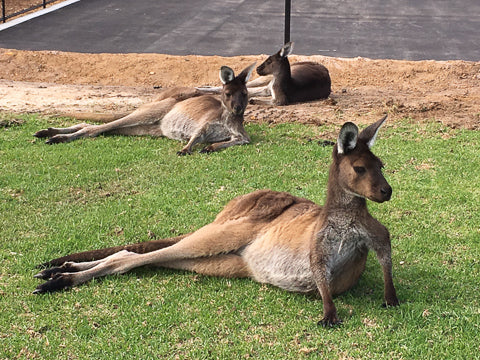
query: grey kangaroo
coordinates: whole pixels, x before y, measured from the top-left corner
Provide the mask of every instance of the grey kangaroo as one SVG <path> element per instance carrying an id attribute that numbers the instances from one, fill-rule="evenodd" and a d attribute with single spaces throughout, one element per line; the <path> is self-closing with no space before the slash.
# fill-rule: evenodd
<path id="1" fill-rule="evenodd" d="M 223 65 L 220 70 L 220 79 L 223 84 L 220 93 L 220 97 L 210 95 L 193 88 L 179 88 L 167 89 L 153 102 L 142 106 L 128 115 L 105 124 L 97 125 L 83 123 L 65 128 L 50 128 L 36 132 L 33 136 L 41 138 L 48 138 L 47 143 L 51 144 L 72 141 L 79 138 L 96 136 L 103 134 L 164 136 L 176 140 L 187 141 L 186 145 L 177 155 L 191 154 L 193 147 L 199 143 L 211 143 L 200 152 L 210 152 L 236 145 L 249 144 L 250 139 L 244 128 L 244 112 L 248 103 L 248 96 L 246 84 L 256 64 L 252 64 L 236 76 L 231 68 Z"/>
<path id="2" fill-rule="evenodd" d="M 328 98 L 331 92 L 331 79 L 327 68 L 319 63 L 311 62 L 300 62 L 290 65 L 288 58 L 293 49 L 293 42 L 288 42 L 278 52 L 268 57 L 256 70 L 261 77 L 247 83 L 248 92 L 251 103 L 255 104 L 274 105 L 285 105 Z M 210 87 L 206 86 L 196 88 L 202 92 L 207 92 L 220 93 L 221 87 Z M 258 99 L 258 97 L 272 97 L 268 100 Z"/>
<path id="3" fill-rule="evenodd" d="M 388 229 L 371 216 L 367 208 L 366 199 L 381 203 L 391 199 L 392 189 L 382 174 L 382 161 L 370 151 L 385 117 L 359 132 L 357 126 L 350 122 L 345 123 L 341 129 L 332 155 L 333 159 L 329 173 L 326 202 L 323 208 L 309 200 L 283 192 L 260 190 L 236 198 L 229 202 L 212 223 L 208 224 L 192 233 L 177 237 L 72 254 L 46 262 L 43 266 L 50 267 L 38 273 L 35 277 L 47 280 L 36 288 L 35 293 L 51 292 L 79 285 L 95 278 L 111 274 L 120 274 L 144 265 L 154 265 L 167 268 L 188 270 L 207 275 L 226 277 L 248 277 L 262 283 L 268 283 L 289 291 L 308 293 L 318 291 L 323 299 L 323 317 L 319 323 L 325 326 L 332 326 L 341 323 L 332 296 L 346 291 L 356 284 L 365 268 L 368 250 L 375 251 L 383 271 L 385 304 L 390 307 L 399 305 L 392 278 L 391 243 Z"/>
<path id="4" fill-rule="evenodd" d="M 289 42 L 282 47 L 278 52 L 270 56 L 260 65 L 256 69 L 257 73 L 262 76 L 273 75 L 267 86 L 257 86 L 262 84 L 261 78 L 255 80 L 248 84 L 250 96 L 271 96 L 271 101 L 264 102 L 255 99 L 254 103 L 266 103 L 278 105 L 285 105 L 327 98 L 331 92 L 331 81 L 329 73 L 326 67 L 320 64 L 312 62 L 300 62 L 290 65 L 288 58 L 293 49 L 293 42 Z"/>

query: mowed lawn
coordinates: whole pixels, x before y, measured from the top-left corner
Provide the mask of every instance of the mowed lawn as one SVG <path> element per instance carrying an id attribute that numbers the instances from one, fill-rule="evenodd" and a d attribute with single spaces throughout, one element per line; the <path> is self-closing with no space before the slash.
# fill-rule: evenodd
<path id="1" fill-rule="evenodd" d="M 40 281 L 34 278 L 36 264 L 73 252 L 178 235 L 192 231 L 212 220 L 227 202 L 235 196 L 263 188 L 287 191 L 323 204 L 332 147 L 319 145 L 318 140 L 334 140 L 340 126 L 319 127 L 291 124 L 273 126 L 253 124 L 246 125 L 253 141 L 250 145 L 233 147 L 217 153 L 179 157 L 175 154 L 183 145 L 173 140 L 144 137 L 102 137 L 49 146 L 31 135 L 41 128 L 71 124 L 70 120 L 45 118 L 34 115 L 15 116 L 3 114 L 1 118 L 0 141 L 0 359 L 300 359 L 304 358 L 393 359 L 480 359 L 479 337 L 480 329 L 480 132 L 464 130 L 452 130 L 433 121 L 420 124 L 408 119 L 387 122 L 380 132 L 374 151 L 386 163 L 385 176 L 394 189 L 391 201 L 382 204 L 368 203 L 372 214 L 388 227 L 392 236 L 394 281 L 401 304 L 398 308 L 382 308 L 383 283 L 381 270 L 374 254 L 370 253 L 366 269 L 359 283 L 351 290 L 334 299 L 344 325 L 327 330 L 317 325 L 323 311 L 319 297 L 290 293 L 246 279 L 223 279 L 170 270 L 144 268 L 123 275 L 109 276 L 63 292 L 41 295 L 31 294 Z M 324 139 L 318 135 L 322 133 L 333 134 Z"/>

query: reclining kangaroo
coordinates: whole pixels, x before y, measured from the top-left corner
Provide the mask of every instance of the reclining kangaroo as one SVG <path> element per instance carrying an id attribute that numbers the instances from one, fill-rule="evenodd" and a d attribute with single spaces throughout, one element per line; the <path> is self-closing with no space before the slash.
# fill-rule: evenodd
<path id="1" fill-rule="evenodd" d="M 164 136 L 176 140 L 188 141 L 185 147 L 179 151 L 178 155 L 190 154 L 197 143 L 212 143 L 202 149 L 201 152 L 212 152 L 227 147 L 249 143 L 250 139 L 243 126 L 244 112 L 248 103 L 246 84 L 256 64 L 252 64 L 235 77 L 233 70 L 226 66 L 222 66 L 220 72 L 220 78 L 223 84 L 220 93 L 220 99 L 212 95 L 207 95 L 195 89 L 182 88 L 166 89 L 155 102 L 144 105 L 125 117 L 100 125 L 82 123 L 66 128 L 50 128 L 39 131 L 33 135 L 40 138 L 48 137 L 47 144 L 67 142 L 80 138 L 97 136 L 101 134 Z"/>
<path id="2" fill-rule="evenodd" d="M 331 80 L 327 68 L 320 64 L 312 62 L 299 62 L 290 66 L 288 58 L 293 49 L 293 42 L 289 42 L 282 47 L 278 52 L 270 56 L 260 65 L 255 69 L 260 76 L 273 75 L 273 78 L 266 88 L 251 89 L 251 96 L 271 96 L 273 105 L 286 105 L 294 103 L 303 102 L 327 98 L 330 94 L 331 90 Z M 255 83 L 250 84 L 252 87 Z"/>
<path id="3" fill-rule="evenodd" d="M 252 104 L 284 105 L 328 98 L 331 92 L 331 79 L 327 68 L 320 64 L 312 62 L 300 62 L 290 65 L 288 58 L 293 49 L 293 42 L 288 42 L 278 52 L 268 57 L 256 70 L 260 77 L 246 84 L 250 98 L 263 97 L 271 97 L 271 100 L 255 99 L 250 100 Z M 199 87 L 199 91 L 220 92 L 221 87 Z"/>
<path id="4" fill-rule="evenodd" d="M 330 169 L 325 207 L 321 207 L 310 201 L 287 193 L 268 190 L 260 190 L 235 198 L 226 205 L 213 222 L 192 233 L 177 237 L 78 253 L 55 259 L 42 265 L 51 266 L 34 276 L 48 281 L 37 287 L 34 293 L 50 292 L 78 285 L 95 278 L 111 274 L 120 274 L 143 265 L 154 265 L 167 268 L 188 270 L 207 275 L 227 277 L 249 277 L 259 282 L 271 284 L 286 290 L 306 293 L 318 290 L 323 300 L 323 318 L 320 323 L 327 327 L 340 323 L 332 297 L 349 289 L 356 283 L 364 270 L 369 248 L 374 250 L 383 270 L 385 303 L 389 306 L 397 306 L 398 302 L 392 278 L 391 245 L 388 229 L 369 214 L 366 204 L 366 199 L 381 203 L 390 199 L 393 190 L 382 175 L 382 162 L 369 150 L 375 141 L 379 129 L 385 118 L 365 128 L 359 135 L 357 126 L 349 122 L 343 125 L 333 152 L 333 161 Z"/>

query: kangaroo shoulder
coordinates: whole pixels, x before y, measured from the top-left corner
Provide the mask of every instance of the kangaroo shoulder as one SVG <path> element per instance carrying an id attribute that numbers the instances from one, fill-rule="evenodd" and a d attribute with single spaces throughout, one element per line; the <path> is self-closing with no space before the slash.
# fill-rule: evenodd
<path id="1" fill-rule="evenodd" d="M 303 207 L 317 207 L 314 203 L 306 199 L 300 198 L 285 192 L 278 192 L 270 190 L 260 190 L 244 195 L 238 197 L 229 202 L 222 212 L 217 217 L 217 221 L 225 221 L 244 217 L 248 217 L 250 220 L 264 222 L 271 221 L 279 216 L 294 205 L 299 205 Z"/>

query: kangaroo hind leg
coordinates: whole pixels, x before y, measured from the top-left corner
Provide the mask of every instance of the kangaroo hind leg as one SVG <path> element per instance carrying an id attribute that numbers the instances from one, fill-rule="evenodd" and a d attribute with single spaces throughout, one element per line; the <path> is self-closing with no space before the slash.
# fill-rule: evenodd
<path id="1" fill-rule="evenodd" d="M 62 273 L 83 271 L 92 268 L 101 262 L 96 260 L 101 260 L 123 250 L 127 250 L 136 253 L 146 253 L 167 247 L 173 245 L 190 234 L 186 234 L 175 237 L 160 239 L 132 244 L 116 246 L 112 247 L 75 253 L 48 261 L 36 267 L 47 268 L 34 275 L 34 277 L 46 280 L 52 279 L 57 274 Z"/>
<path id="2" fill-rule="evenodd" d="M 173 262 L 169 262 L 162 264 L 162 267 L 180 270 L 185 270 L 195 272 L 199 274 L 211 276 L 231 278 L 244 278 L 251 277 L 252 275 L 251 271 L 247 264 L 240 255 L 234 254 L 222 254 L 217 256 L 181 260 Z"/>
<path id="3" fill-rule="evenodd" d="M 233 276 L 248 276 L 248 271 L 239 255 L 235 255 L 237 251 L 247 245 L 252 237 L 252 227 L 250 223 L 234 221 L 230 222 L 222 224 L 211 223 L 205 226 L 174 244 L 165 248 L 141 254 L 126 250 L 122 250 L 101 260 L 79 266 L 85 269 L 76 272 L 56 273 L 46 282 L 38 286 L 34 293 L 41 293 L 55 291 L 85 283 L 89 280 L 111 274 L 121 274 L 135 268 L 147 265 L 166 266 L 172 268 L 179 268 L 201 272 L 206 274 L 224 276 L 229 273 Z M 222 270 L 214 274 L 215 263 Z M 230 270 L 239 264 L 239 270 Z M 203 261 L 199 258 L 208 258 Z"/>
<path id="4" fill-rule="evenodd" d="M 48 144 L 64 143 L 72 141 L 82 137 L 96 136 L 91 132 L 102 125 L 95 125 L 84 123 L 82 123 L 65 128 L 50 128 L 38 131 L 34 135 L 35 137 L 42 138 L 48 138 L 46 142 Z"/>

